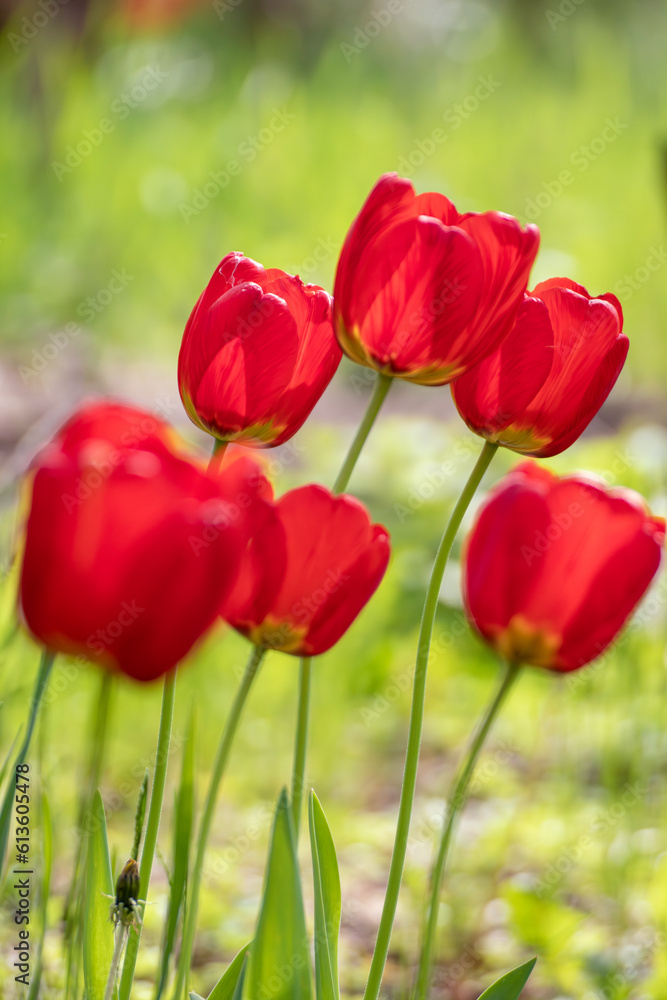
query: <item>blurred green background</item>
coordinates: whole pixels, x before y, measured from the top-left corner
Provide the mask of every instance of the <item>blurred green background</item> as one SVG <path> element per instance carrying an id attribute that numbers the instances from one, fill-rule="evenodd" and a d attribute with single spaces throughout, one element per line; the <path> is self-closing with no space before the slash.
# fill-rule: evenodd
<path id="1" fill-rule="evenodd" d="M 380 172 L 409 174 L 420 190 L 441 189 L 462 210 L 499 209 L 540 225 L 543 240 L 532 282 L 564 273 L 596 292 L 613 290 L 622 300 L 632 349 L 617 388 L 583 441 L 549 465 L 561 471 L 585 467 L 644 492 L 657 514 L 667 510 L 667 337 L 667 61 L 667 3 L 573 0 L 474 2 L 400 0 L 372 5 L 304 0 L 127 1 L 117 6 L 39 0 L 18 6 L 3 0 L 0 45 L 0 485 L 2 493 L 2 760 L 25 714 L 39 651 L 13 629 L 15 578 L 10 569 L 18 476 L 37 447 L 82 397 L 110 392 L 157 410 L 199 443 L 177 400 L 176 359 L 185 320 L 220 257 L 233 249 L 331 288 L 340 241 Z M 459 834 L 442 904 L 436 999 L 473 1000 L 496 974 L 536 953 L 540 959 L 525 995 L 534 1000 L 651 999 L 667 994 L 667 675 L 664 664 L 666 584 L 659 581 L 626 637 L 603 662 L 567 679 L 527 673 L 512 699 L 484 758 Z M 325 806 L 341 856 L 344 906 L 342 981 L 348 996 L 361 995 L 382 901 L 400 786 L 418 616 L 435 547 L 449 510 L 473 463 L 478 443 L 453 416 L 448 390 L 396 385 L 350 486 L 393 534 L 394 558 L 385 583 L 347 637 L 317 664 L 309 777 Z M 205 993 L 254 926 L 273 802 L 290 772 L 297 674 L 293 659 L 272 653 L 252 699 L 222 795 L 210 855 L 195 959 L 197 987 Z M 421 901 L 444 796 L 468 734 L 496 682 L 497 666 L 463 623 L 455 564 L 443 585 L 412 840 L 386 982 L 387 996 L 404 996 L 417 946 Z M 42 997 L 61 996 L 61 914 L 71 872 L 76 811 L 99 672 L 59 661 L 33 756 L 55 811 L 55 857 Z M 103 790 L 118 867 L 128 854 L 138 784 L 155 747 L 160 691 L 117 682 Z M 278 491 L 312 479 L 331 483 L 367 398 L 369 380 L 345 361 L 313 417 L 290 445 L 270 455 Z M 182 733 L 192 701 L 198 708 L 200 799 L 246 647 L 238 636 L 214 634 L 182 672 L 175 733 Z M 166 878 L 156 865 L 155 905 L 147 908 L 136 997 L 150 997 L 167 889 Z M 1 996 L 13 994 L 11 903 L 5 900 L 0 977 Z M 487 477 L 489 483 L 514 462 L 503 453 Z M 170 852 L 168 809 L 159 843 Z"/>

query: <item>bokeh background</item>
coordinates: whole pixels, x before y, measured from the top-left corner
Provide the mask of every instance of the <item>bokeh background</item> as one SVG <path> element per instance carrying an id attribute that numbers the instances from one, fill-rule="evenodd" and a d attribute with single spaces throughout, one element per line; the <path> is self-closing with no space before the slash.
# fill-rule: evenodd
<path id="1" fill-rule="evenodd" d="M 343 235 L 378 175 L 391 169 L 412 177 L 419 190 L 442 190 L 462 210 L 500 209 L 539 225 L 543 239 L 532 282 L 564 273 L 596 292 L 614 291 L 622 300 L 631 346 L 628 363 L 611 398 L 580 444 L 548 465 L 560 471 L 583 467 L 643 491 L 658 514 L 667 510 L 667 236 L 667 4 L 658 0 L 451 0 L 216 0 L 4 1 L 0 4 L 0 319 L 1 658 L 0 755 L 3 760 L 25 715 L 39 653 L 14 623 L 17 481 L 34 451 L 83 397 L 109 393 L 143 405 L 174 422 L 194 443 L 205 444 L 181 411 L 175 365 L 184 322 L 219 259 L 232 249 L 330 288 Z M 667 585 L 659 580 L 625 637 L 603 661 L 568 679 L 526 673 L 491 740 L 457 839 L 441 910 L 435 999 L 472 1000 L 501 972 L 536 953 L 540 959 L 524 995 L 533 1000 L 649 1000 L 667 995 L 667 675 L 664 651 Z M 480 445 L 455 416 L 447 389 L 396 385 L 350 485 L 392 533 L 395 557 L 381 590 L 346 638 L 316 665 L 309 778 L 324 804 L 338 845 L 343 883 L 342 983 L 347 996 L 361 996 L 383 897 L 402 771 L 418 618 L 437 539 Z M 249 706 L 221 798 L 207 870 L 194 983 L 205 994 L 255 924 L 272 806 L 290 771 L 298 664 L 271 653 Z M 445 580 L 432 660 L 416 814 L 386 982 L 387 997 L 406 996 L 417 945 L 423 892 L 448 785 L 468 734 L 496 682 L 497 664 L 464 625 L 455 562 Z M 100 674 L 60 658 L 34 749 L 34 766 L 53 806 L 55 835 L 42 993 L 45 1000 L 62 996 L 62 909 L 74 856 L 76 808 Z M 117 868 L 127 856 L 139 783 L 154 750 L 161 692 L 119 680 L 114 691 L 103 791 Z M 311 419 L 291 444 L 269 455 L 278 491 L 312 480 L 331 483 L 371 388 L 364 372 L 345 362 Z M 171 774 L 176 781 L 189 707 L 197 706 L 199 800 L 247 646 L 222 630 L 212 635 L 181 672 Z M 158 864 L 134 995 L 150 999 L 168 884 Z M 13 997 L 11 901 L 4 897 L 0 995 Z M 169 857 L 172 783 L 159 846 Z M 514 463 L 503 453 L 485 480 L 487 485 Z M 303 844 L 305 892 L 310 897 L 307 845 Z"/>

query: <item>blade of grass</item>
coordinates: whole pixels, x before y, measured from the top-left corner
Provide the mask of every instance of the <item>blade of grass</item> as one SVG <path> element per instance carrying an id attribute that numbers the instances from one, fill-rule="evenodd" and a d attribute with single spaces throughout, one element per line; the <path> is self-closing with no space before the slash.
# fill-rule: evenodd
<path id="1" fill-rule="evenodd" d="M 114 893 L 104 808 L 100 792 L 96 791 L 93 802 L 91 830 L 87 853 L 86 879 L 84 904 L 83 964 L 86 1000 L 103 1000 L 105 989 L 114 951 L 114 937 L 112 925 L 109 920 L 110 903 L 108 897 L 113 897 Z"/>

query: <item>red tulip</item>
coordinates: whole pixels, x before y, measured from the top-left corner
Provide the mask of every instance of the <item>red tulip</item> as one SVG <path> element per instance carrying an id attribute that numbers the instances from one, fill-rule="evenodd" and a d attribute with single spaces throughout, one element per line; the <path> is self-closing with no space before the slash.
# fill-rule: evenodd
<path id="1" fill-rule="evenodd" d="M 179 357 L 178 374 L 181 397 L 187 413 L 196 425 L 223 441 L 248 441 L 271 447 L 284 443 L 301 427 L 332 378 L 340 362 L 341 353 L 332 331 L 330 295 L 316 285 L 304 285 L 300 279 L 277 269 L 264 270 L 259 264 L 239 253 L 230 253 L 223 259 L 195 307 L 186 326 Z"/>
<path id="2" fill-rule="evenodd" d="M 27 626 L 38 641 L 55 651 L 81 655 L 140 680 L 152 680 L 174 667 L 216 619 L 220 605 L 237 576 L 244 535 L 235 527 L 238 491 L 223 493 L 224 482 L 169 449 L 160 436 L 149 437 L 151 414 L 111 406 L 105 423 L 104 404 L 75 416 L 33 462 L 32 499 L 27 524 L 20 589 L 21 610 Z M 119 441 L 136 422 L 137 415 L 146 422 L 147 439 L 133 447 L 118 448 Z"/>
<path id="3" fill-rule="evenodd" d="M 494 488 L 484 504 L 469 535 L 464 552 L 464 602 L 470 619 L 483 638 L 508 661 L 544 666 L 557 671 L 573 671 L 595 658 L 612 642 L 644 594 L 659 567 L 665 535 L 665 520 L 651 516 L 641 496 L 627 489 L 612 490 L 590 478 L 579 476 L 560 478 L 530 461 L 520 464 Z"/>
<path id="4" fill-rule="evenodd" d="M 538 251 L 539 233 L 534 225 L 522 229 L 515 218 L 496 212 L 459 214 L 451 202 L 437 192 L 416 195 L 410 181 L 388 173 L 379 179 L 349 231 L 340 256 L 334 288 L 334 318 L 337 335 L 343 350 L 352 360 L 390 375 L 430 386 L 448 383 L 495 350 L 509 333 L 527 285 L 530 269 Z"/>
<path id="5" fill-rule="evenodd" d="M 390 552 L 389 535 L 383 527 L 371 523 L 366 509 L 355 499 L 345 495 L 335 496 L 321 486 L 309 485 L 289 492 L 275 503 L 272 516 L 252 538 L 237 585 L 223 606 L 223 615 L 230 624 L 257 644 L 300 656 L 318 655 L 329 649 L 346 631 L 378 587 L 386 569 Z"/>
<path id="6" fill-rule="evenodd" d="M 612 293 L 593 297 L 581 286 L 566 278 L 554 278 L 540 284 L 525 298 L 512 332 L 496 351 L 452 384 L 452 394 L 459 412 L 471 430 L 487 439 L 523 454 L 546 457 L 561 453 L 577 439 L 599 410 L 618 378 L 628 351 L 628 338 L 622 334 L 623 317 L 620 304 Z"/>

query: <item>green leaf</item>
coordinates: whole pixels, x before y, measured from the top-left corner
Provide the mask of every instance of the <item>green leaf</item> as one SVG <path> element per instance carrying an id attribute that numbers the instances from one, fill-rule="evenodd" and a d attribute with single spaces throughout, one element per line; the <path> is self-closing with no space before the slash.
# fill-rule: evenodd
<path id="1" fill-rule="evenodd" d="M 95 794 L 91 812 L 91 830 L 87 833 L 90 839 L 88 844 L 86 882 L 84 898 L 84 918 L 83 963 L 86 1000 L 103 1000 L 114 949 L 114 935 L 109 916 L 111 902 L 106 896 L 114 896 L 112 875 L 103 802 L 99 790 Z"/>
<path id="2" fill-rule="evenodd" d="M 30 989 L 27 1000 L 37 1000 L 39 995 L 42 971 L 42 956 L 47 924 L 47 913 L 52 869 L 53 847 L 53 829 L 52 816 L 46 793 L 44 791 L 41 796 L 41 808 L 40 813 L 42 836 L 42 868 L 40 884 L 39 910 L 40 928 L 35 959 L 35 969 L 31 976 Z"/>
<path id="3" fill-rule="evenodd" d="M 534 958 L 503 976 L 488 988 L 478 1000 L 518 1000 L 521 993 L 538 959 Z"/>
<path id="4" fill-rule="evenodd" d="M 180 782 L 176 796 L 174 813 L 175 821 L 173 865 L 173 874 L 170 880 L 170 895 L 161 955 L 160 968 L 155 994 L 155 1000 L 160 1000 L 166 986 L 170 960 L 173 953 L 180 914 L 184 906 L 194 814 L 194 775 L 195 713 L 193 707 L 189 718 L 183 754 Z"/>
<path id="5" fill-rule="evenodd" d="M 234 1000 L 240 984 L 242 990 L 248 951 L 252 943 L 250 941 L 246 946 L 239 951 L 209 995 L 208 1000 Z"/>
<path id="6" fill-rule="evenodd" d="M 315 902 L 315 976 L 317 1000 L 339 1000 L 338 974 L 338 942 L 342 908 L 340 880 L 334 842 L 322 806 L 312 790 L 309 801 L 309 819 Z"/>
<path id="7" fill-rule="evenodd" d="M 294 835 L 288 803 L 287 793 L 284 788 L 279 799 L 272 832 L 263 896 L 256 934 L 251 947 L 248 974 L 249 998 L 256 998 L 269 992 L 273 1000 L 312 1000 L 312 986 L 307 933 Z"/>

